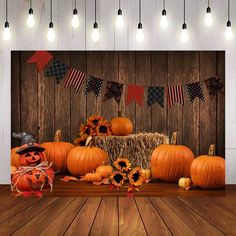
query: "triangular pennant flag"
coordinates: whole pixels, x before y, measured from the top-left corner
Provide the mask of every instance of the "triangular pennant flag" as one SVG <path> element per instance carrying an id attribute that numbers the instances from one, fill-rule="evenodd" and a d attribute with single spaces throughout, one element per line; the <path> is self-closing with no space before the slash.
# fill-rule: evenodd
<path id="1" fill-rule="evenodd" d="M 115 82 L 108 81 L 106 87 L 106 91 L 104 96 L 104 100 L 102 101 L 105 101 L 111 98 L 114 98 L 118 104 L 119 103 L 120 103 L 122 93 L 123 89 L 123 84 L 122 84 Z"/>
<path id="2" fill-rule="evenodd" d="M 221 79 L 214 77 L 210 78 L 209 78 L 205 80 L 205 83 L 210 96 L 211 96 L 212 99 L 218 92 L 224 92 L 224 85 Z"/>
<path id="3" fill-rule="evenodd" d="M 56 78 L 57 82 L 58 84 L 62 78 L 63 78 L 67 71 L 69 67 L 65 64 L 57 60 L 55 60 L 50 66 L 45 73 L 46 78 L 47 77 L 54 76 Z"/>
<path id="4" fill-rule="evenodd" d="M 28 59 L 27 63 L 32 64 L 30 63 L 35 63 L 37 64 L 37 68 L 40 73 L 53 58 L 52 54 L 48 53 L 50 52 L 44 51 L 37 51 Z"/>
<path id="5" fill-rule="evenodd" d="M 187 87 L 188 95 L 191 103 L 193 103 L 193 102 L 196 97 L 200 97 L 198 98 L 204 101 L 204 97 L 202 89 L 201 82 L 193 82 L 195 83 L 190 83 L 186 85 Z"/>
<path id="6" fill-rule="evenodd" d="M 142 107 L 143 103 L 144 88 L 143 86 L 131 85 L 132 84 L 128 85 L 128 88 L 126 100 L 126 106 L 133 101 L 134 101 L 138 104 L 139 104 L 140 107 Z"/>
<path id="7" fill-rule="evenodd" d="M 83 82 L 86 77 L 86 74 L 85 73 L 80 71 L 76 69 L 70 69 L 70 70 L 64 84 L 64 87 L 68 87 L 73 86 L 75 87 L 76 92 L 78 92 Z"/>
<path id="8" fill-rule="evenodd" d="M 169 85 L 168 88 L 168 92 L 167 94 L 169 107 L 171 107 L 175 102 L 179 102 L 179 103 L 184 105 L 183 88 L 182 84 L 178 84 L 180 85 Z"/>
<path id="9" fill-rule="evenodd" d="M 103 84 L 103 80 L 95 77 L 93 76 L 89 76 L 88 80 L 87 81 L 85 92 L 85 95 L 89 93 L 89 92 L 93 92 L 94 93 L 96 97 L 98 97 L 102 86 Z"/>
<path id="10" fill-rule="evenodd" d="M 155 103 L 157 102 L 161 107 L 164 107 L 164 87 L 148 87 L 148 101 L 147 99 L 148 106 L 150 106 Z"/>

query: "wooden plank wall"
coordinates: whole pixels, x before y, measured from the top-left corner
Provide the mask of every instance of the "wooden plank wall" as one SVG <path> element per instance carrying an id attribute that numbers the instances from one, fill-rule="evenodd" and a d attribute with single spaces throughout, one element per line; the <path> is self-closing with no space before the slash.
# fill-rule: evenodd
<path id="1" fill-rule="evenodd" d="M 217 154 L 224 156 L 225 148 L 225 94 L 221 93 L 213 99 L 210 98 L 204 84 L 203 89 L 205 98 L 204 102 L 195 99 L 193 106 L 189 101 L 186 89 L 184 94 L 185 102 L 184 106 L 176 104 L 169 109 L 165 96 L 165 105 L 162 109 L 158 104 L 154 104 L 151 108 L 147 108 L 146 102 L 147 98 L 147 91 L 144 97 L 144 105 L 141 109 L 136 103 L 125 107 L 125 100 L 126 86 L 119 107 L 114 100 L 102 101 L 105 90 L 103 85 L 102 95 L 97 98 L 92 94 L 84 95 L 85 82 L 78 94 L 71 88 L 64 89 L 63 82 L 58 85 L 54 79 L 37 73 L 36 65 L 30 65 L 25 62 L 34 53 L 30 51 L 12 51 L 12 72 L 11 95 L 12 112 L 11 123 L 12 131 L 27 131 L 35 134 L 39 142 L 53 140 L 55 130 L 63 129 L 63 140 L 68 141 L 73 141 L 80 124 L 84 122 L 89 115 L 96 114 L 101 114 L 110 119 L 117 115 L 119 108 L 134 122 L 135 132 L 146 131 L 155 131 L 170 134 L 174 131 L 178 131 L 178 142 L 188 146 L 192 149 L 195 155 L 206 153 L 209 145 L 213 143 L 217 143 Z M 219 75 L 224 81 L 225 75 L 225 53 L 220 51 L 126 51 L 54 51 L 54 58 L 62 61 L 72 67 L 107 80 L 145 85 L 162 86 L 173 84 L 201 81 L 209 77 Z M 20 145 L 18 141 L 12 139 L 12 146 Z"/>

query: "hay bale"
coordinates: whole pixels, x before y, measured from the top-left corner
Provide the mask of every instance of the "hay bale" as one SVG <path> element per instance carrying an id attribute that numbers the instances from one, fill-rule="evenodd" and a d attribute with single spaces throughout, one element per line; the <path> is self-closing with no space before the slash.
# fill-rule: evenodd
<path id="1" fill-rule="evenodd" d="M 104 150 L 108 153 L 110 160 L 111 165 L 118 157 L 124 157 L 128 158 L 131 162 L 133 167 L 137 166 L 141 166 L 143 168 L 150 168 L 150 161 L 151 155 L 154 149 L 159 145 L 165 143 L 169 143 L 168 137 L 163 134 L 155 133 L 140 133 L 138 134 L 133 134 L 126 136 L 111 136 L 103 137 L 99 136 L 95 137 L 94 142 L 94 146 L 98 147 Z"/>

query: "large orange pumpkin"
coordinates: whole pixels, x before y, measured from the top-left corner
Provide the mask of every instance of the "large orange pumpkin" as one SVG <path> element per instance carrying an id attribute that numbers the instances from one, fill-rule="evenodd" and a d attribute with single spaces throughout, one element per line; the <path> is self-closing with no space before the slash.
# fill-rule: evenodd
<path id="1" fill-rule="evenodd" d="M 75 147 L 73 144 L 66 142 L 61 142 L 61 130 L 57 130 L 55 134 L 54 141 L 55 142 L 47 142 L 40 145 L 45 148 L 46 159 L 50 162 L 54 163 L 52 165 L 55 171 L 59 171 L 61 173 L 66 173 L 67 171 L 67 156 L 70 151 Z"/>
<path id="2" fill-rule="evenodd" d="M 224 187 L 225 183 L 225 159 L 221 157 L 217 156 L 215 156 L 215 145 L 210 145 L 208 155 L 203 155 L 198 157 L 192 162 L 191 169 L 191 177 L 193 184 L 199 187 L 207 189 L 215 189 Z"/>
<path id="3" fill-rule="evenodd" d="M 157 178 L 163 181 L 170 182 L 178 182 L 179 178 L 183 176 L 189 177 L 190 175 L 190 168 L 191 164 L 194 159 L 194 156 L 192 152 L 188 147 L 180 145 L 176 145 L 177 136 L 177 132 L 174 132 L 171 139 L 171 144 L 163 144 L 157 147 L 153 152 L 151 158 L 151 166 L 152 176 L 153 178 Z"/>
<path id="4" fill-rule="evenodd" d="M 122 116 L 121 112 L 119 111 L 118 113 L 119 115 L 111 120 L 111 128 L 113 135 L 122 136 L 128 135 L 132 133 L 133 129 L 133 125 L 130 119 Z"/>
<path id="5" fill-rule="evenodd" d="M 21 166 L 20 165 L 19 160 L 19 154 L 16 153 L 16 151 L 20 148 L 18 147 L 14 147 L 16 148 L 12 148 L 11 151 L 11 165 L 17 167 Z"/>
<path id="6" fill-rule="evenodd" d="M 71 150 L 68 155 L 67 162 L 67 166 L 70 173 L 74 176 L 79 176 L 84 175 L 88 173 L 93 172 L 97 169 L 96 168 L 100 166 L 108 161 L 108 156 L 106 152 L 101 149 L 97 147 L 91 147 L 91 137 L 87 138 L 87 142 L 86 146 L 82 146 L 76 147 Z"/>

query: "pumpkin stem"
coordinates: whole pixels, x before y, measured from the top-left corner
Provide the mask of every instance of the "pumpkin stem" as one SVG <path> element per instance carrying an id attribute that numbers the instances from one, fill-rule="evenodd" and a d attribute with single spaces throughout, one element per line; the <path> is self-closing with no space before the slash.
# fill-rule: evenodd
<path id="1" fill-rule="evenodd" d="M 214 156 L 215 154 L 215 144 L 211 144 L 209 148 L 208 155 L 210 156 Z"/>
<path id="2" fill-rule="evenodd" d="M 92 146 L 92 142 L 93 138 L 90 136 L 89 136 L 86 141 L 85 147 L 86 146 L 87 147 L 91 147 Z"/>
<path id="3" fill-rule="evenodd" d="M 171 144 L 176 145 L 177 143 L 177 132 L 173 132 L 171 139 Z"/>
<path id="4" fill-rule="evenodd" d="M 57 130 L 55 133 L 54 140 L 54 142 L 60 142 L 61 140 L 61 130 Z"/>
<path id="5" fill-rule="evenodd" d="M 122 111 L 119 110 L 118 113 L 118 117 L 123 117 Z"/>

